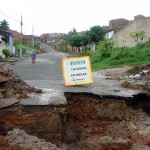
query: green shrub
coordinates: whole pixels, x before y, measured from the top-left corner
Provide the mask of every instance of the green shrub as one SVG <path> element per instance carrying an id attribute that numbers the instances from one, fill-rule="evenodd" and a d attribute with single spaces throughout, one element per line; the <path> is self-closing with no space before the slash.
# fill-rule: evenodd
<path id="1" fill-rule="evenodd" d="M 9 50 L 7 49 L 3 49 L 3 51 L 2 51 L 6 58 L 10 56 L 11 54 Z"/>
<path id="2" fill-rule="evenodd" d="M 67 47 L 66 49 L 65 47 L 63 50 L 64 53 L 67 53 L 68 51 Z"/>
<path id="3" fill-rule="evenodd" d="M 91 60 L 92 63 L 97 63 L 101 61 L 102 60 L 100 56 L 98 55 L 92 55 Z"/>
<path id="4" fill-rule="evenodd" d="M 22 48 L 22 54 L 26 54 L 26 48 Z M 20 54 L 20 49 L 16 49 L 16 53 L 19 54 Z"/>
<path id="5" fill-rule="evenodd" d="M 26 54 L 26 48 L 22 48 L 22 54 Z"/>
<path id="6" fill-rule="evenodd" d="M 91 56 L 91 54 L 92 56 L 91 51 L 87 50 L 84 50 L 80 52 L 76 55 L 81 56 Z"/>

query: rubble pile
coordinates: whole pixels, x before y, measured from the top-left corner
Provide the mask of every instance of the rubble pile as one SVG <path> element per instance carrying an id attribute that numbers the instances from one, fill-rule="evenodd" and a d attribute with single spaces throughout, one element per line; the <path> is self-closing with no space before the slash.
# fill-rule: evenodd
<path id="1" fill-rule="evenodd" d="M 150 93 L 150 64 L 146 64 L 148 65 L 131 66 L 127 66 L 120 68 L 118 68 L 107 69 L 101 70 L 96 72 L 99 73 L 105 76 L 109 79 L 119 80 L 121 83 L 120 85 L 125 88 L 133 89 L 135 90 L 139 90 L 144 93 Z"/>
<path id="2" fill-rule="evenodd" d="M 3 150 L 22 150 L 20 145 L 18 144 L 10 144 L 8 140 L 9 139 L 4 138 L 6 137 L 0 136 L 0 149 Z"/>
<path id="3" fill-rule="evenodd" d="M 0 99 L 5 98 L 17 98 L 19 99 L 24 98 L 28 98 L 27 93 L 34 92 L 38 93 L 42 93 L 42 90 L 41 89 L 37 89 L 33 87 L 32 87 L 25 82 L 26 81 L 21 80 L 19 76 L 11 70 L 10 70 L 6 68 L 2 65 L 0 65 Z"/>
<path id="4" fill-rule="evenodd" d="M 53 144 L 49 142 L 47 142 L 43 139 L 39 139 L 35 136 L 31 136 L 22 130 L 16 129 L 12 130 L 14 131 L 9 131 L 7 136 L 6 139 L 8 139 L 9 143 L 12 145 L 18 145 L 15 143 L 18 143 L 21 148 L 27 150 L 27 149 L 30 150 L 43 150 L 41 149 L 50 150 L 61 150 Z M 15 148 L 14 150 L 16 150 Z"/>
<path id="5" fill-rule="evenodd" d="M 150 64 L 146 65 L 140 66 L 134 66 L 125 72 L 124 74 L 127 74 L 128 76 L 121 75 L 123 76 L 122 80 L 123 82 L 121 84 L 122 87 L 132 89 L 139 90 L 144 93 L 150 94 Z"/>

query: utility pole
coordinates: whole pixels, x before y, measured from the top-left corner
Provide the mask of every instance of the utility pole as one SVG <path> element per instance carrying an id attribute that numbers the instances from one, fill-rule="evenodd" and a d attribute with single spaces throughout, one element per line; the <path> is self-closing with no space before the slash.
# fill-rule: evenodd
<path id="1" fill-rule="evenodd" d="M 33 34 L 34 30 L 32 25 L 32 47 L 34 47 L 34 32 Z"/>
<path id="2" fill-rule="evenodd" d="M 23 26 L 22 19 L 22 14 L 21 16 L 21 23 L 20 21 L 21 25 L 21 31 L 20 44 L 20 58 L 22 58 L 22 24 Z"/>

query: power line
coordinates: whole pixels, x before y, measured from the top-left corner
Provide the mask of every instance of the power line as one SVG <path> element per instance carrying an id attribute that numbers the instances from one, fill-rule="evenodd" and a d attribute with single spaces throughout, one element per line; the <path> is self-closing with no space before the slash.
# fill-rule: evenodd
<path id="1" fill-rule="evenodd" d="M 22 19 L 21 22 L 16 20 L 10 17 L 6 14 L 0 10 L 0 13 L 7 17 L 8 18 L 20 24 L 21 23 L 21 28 L 23 24 Z M 31 26 L 28 24 L 24 24 L 26 27 L 27 29 L 27 26 Z"/>
<path id="2" fill-rule="evenodd" d="M 10 17 L 1 11 L 0 12 L 1 13 L 10 19 L 16 22 L 20 23 L 20 21 L 18 21 Z"/>

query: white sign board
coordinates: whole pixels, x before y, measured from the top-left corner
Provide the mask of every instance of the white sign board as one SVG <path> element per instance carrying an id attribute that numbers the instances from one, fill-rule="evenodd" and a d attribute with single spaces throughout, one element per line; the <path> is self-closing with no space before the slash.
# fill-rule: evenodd
<path id="1" fill-rule="evenodd" d="M 63 58 L 62 61 L 63 74 L 64 80 L 64 85 L 67 86 L 75 85 L 88 84 L 92 84 L 93 82 L 92 74 L 91 69 L 90 58 L 89 56 L 85 56 L 83 57 L 79 57 L 67 58 Z"/>

